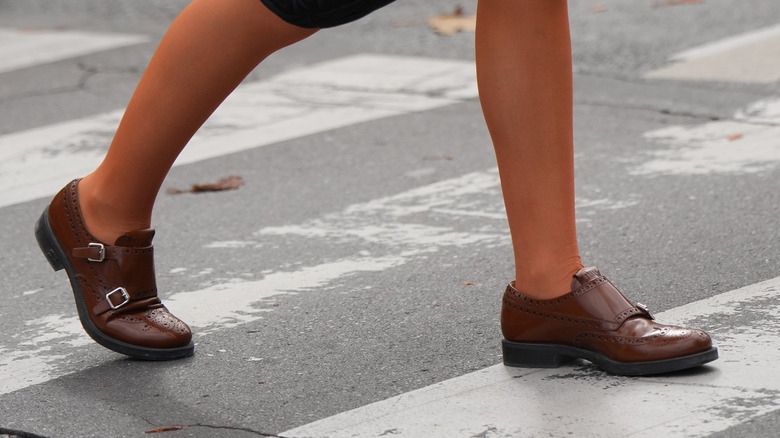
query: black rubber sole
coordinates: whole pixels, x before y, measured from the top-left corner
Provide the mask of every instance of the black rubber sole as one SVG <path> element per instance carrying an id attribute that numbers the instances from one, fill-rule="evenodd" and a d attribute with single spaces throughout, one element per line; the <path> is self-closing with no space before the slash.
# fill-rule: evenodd
<path id="1" fill-rule="evenodd" d="M 508 341 L 502 340 L 503 359 L 505 366 L 536 368 L 554 368 L 577 359 L 583 359 L 587 360 L 608 373 L 627 376 L 638 376 L 668 373 L 687 369 L 699 366 L 715 360 L 719 357 L 717 347 L 712 347 L 708 350 L 690 355 L 674 358 L 654 361 L 638 362 L 619 362 L 595 352 L 565 345 L 533 343 L 523 343 Z"/>
<path id="2" fill-rule="evenodd" d="M 76 280 L 76 274 L 55 236 L 49 223 L 47 206 L 35 225 L 35 236 L 41 250 L 52 268 L 56 271 L 64 269 L 69 277 L 78 313 L 82 326 L 89 336 L 99 344 L 113 351 L 138 359 L 160 361 L 178 359 L 194 355 L 194 345 L 192 341 L 187 345 L 182 347 L 161 349 L 138 346 L 121 341 L 105 334 L 95 325 L 88 313 L 79 284 Z"/>

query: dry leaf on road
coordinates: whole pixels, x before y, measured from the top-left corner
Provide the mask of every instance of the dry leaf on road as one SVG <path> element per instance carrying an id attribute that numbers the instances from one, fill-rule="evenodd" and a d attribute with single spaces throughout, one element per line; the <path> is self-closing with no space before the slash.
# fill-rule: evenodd
<path id="1" fill-rule="evenodd" d="M 466 15 L 462 7 L 458 5 L 451 14 L 446 14 L 430 17 L 427 21 L 430 27 L 436 32 L 443 35 L 451 35 L 459 31 L 470 32 L 474 32 L 476 28 L 476 14 Z"/>
<path id="2" fill-rule="evenodd" d="M 180 426 L 169 426 L 151 429 L 146 430 L 144 433 L 156 433 L 170 431 L 181 430 L 187 428 L 187 426 L 182 425 Z"/>
<path id="3" fill-rule="evenodd" d="M 196 193 L 214 191 L 232 190 L 237 189 L 244 184 L 244 180 L 239 176 L 235 175 L 231 175 L 220 179 L 215 183 L 197 184 L 193 184 L 189 190 L 182 190 L 174 188 L 168 188 L 167 193 L 171 194 L 192 193 Z"/>
<path id="4" fill-rule="evenodd" d="M 739 133 L 735 133 L 727 136 L 727 140 L 732 141 L 738 140 L 742 138 L 743 136 L 743 134 Z"/>
<path id="5" fill-rule="evenodd" d="M 592 13 L 598 13 L 605 12 L 607 9 L 606 5 L 602 3 L 597 3 L 593 5 L 592 5 L 590 9 L 591 14 Z"/>

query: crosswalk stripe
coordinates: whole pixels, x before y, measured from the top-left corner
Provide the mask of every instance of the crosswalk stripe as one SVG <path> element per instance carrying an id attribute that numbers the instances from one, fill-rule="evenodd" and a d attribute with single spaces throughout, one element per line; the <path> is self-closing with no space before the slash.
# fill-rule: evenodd
<path id="1" fill-rule="evenodd" d="M 778 278 L 674 309 L 659 315 L 662 319 L 709 328 L 721 348 L 722 359 L 702 374 L 638 379 L 607 377 L 587 366 L 554 370 L 518 370 L 495 366 L 281 433 L 289 437 L 364 436 L 540 436 L 555 422 L 555 432 L 566 430 L 585 436 L 650 433 L 662 436 L 702 436 L 772 411 L 780 401 L 780 381 L 771 372 L 777 357 L 778 306 L 773 299 L 780 282 Z M 255 282 L 241 279 L 195 291 L 175 293 L 166 301 L 173 311 L 192 323 L 200 336 L 262 318 L 264 301 L 287 294 L 310 292 L 350 275 L 393 269 L 443 247 L 462 245 L 508 245 L 504 221 L 484 225 L 485 218 L 503 219 L 496 171 L 489 169 L 354 206 L 343 211 L 295 225 L 264 228 L 240 241 L 210 243 L 205 250 L 227 246 L 253 251 L 255 239 L 322 239 L 326 242 L 370 241 L 373 252 L 289 271 L 271 271 Z M 435 108 L 476 97 L 474 63 L 378 55 L 359 55 L 288 72 L 266 81 L 244 85 L 218 110 L 179 158 L 177 166 L 370 120 Z M 0 137 L 0 207 L 52 195 L 67 179 L 87 173 L 99 162 L 122 113 L 117 111 Z M 15 337 L 23 342 L 0 344 L 0 395 L 75 372 L 61 363 L 90 342 L 74 317 L 54 313 L 28 322 Z M 694 134 L 689 130 L 648 133 L 648 138 L 658 141 L 671 138 L 706 139 L 738 129 L 744 135 L 759 136 L 758 122 L 774 127 L 779 101 L 769 100 L 743 111 L 742 125 L 719 125 Z M 464 221 L 474 217 L 483 223 L 479 232 L 465 232 L 444 220 L 431 227 L 411 217 L 420 213 Z M 3 34 L 0 30 L 0 72 L 53 61 L 53 56 L 3 63 Z M 578 200 L 579 208 L 620 208 L 628 206 L 608 200 Z M 745 320 L 756 314 L 763 315 L 762 330 L 749 325 L 730 327 L 726 321 Z M 717 47 L 681 57 L 691 62 L 724 53 Z M 128 36 L 124 41 L 112 40 L 116 47 L 145 41 L 144 37 Z M 68 57 L 111 48 L 106 42 L 80 53 Z M 767 32 L 754 38 L 754 42 L 774 38 L 774 33 Z M 727 50 L 737 50 L 744 42 L 726 44 Z M 646 173 L 664 172 L 658 168 L 643 168 Z M 764 154 L 749 162 L 768 160 Z"/>
<path id="2" fill-rule="evenodd" d="M 176 162 L 180 165 L 365 121 L 443 106 L 476 96 L 474 65 L 470 62 L 376 55 L 358 55 L 287 72 L 270 80 L 240 87 L 207 123 Z M 100 159 L 122 113 L 117 111 L 81 120 L 66 122 L 0 137 L 0 207 L 52 194 L 68 179 L 88 172 Z M 322 287 L 334 279 L 359 272 L 389 269 L 400 262 L 394 254 L 381 257 L 351 258 L 304 268 L 296 272 L 269 272 L 258 282 L 232 282 L 198 291 L 183 292 L 170 297 L 169 306 L 198 329 L 201 335 L 259 318 L 263 310 L 254 311 L 249 306 L 271 296 Z M 79 347 L 91 343 L 84 335 L 76 317 L 56 314 L 29 320 L 14 338 L 23 342 L 0 344 L 0 394 L 6 393 L 44 382 L 71 372 L 61 360 L 70 353 L 57 352 L 56 346 Z M 497 186 L 495 171 L 487 177 Z M 223 300 L 229 294 L 237 299 Z M 211 308 L 213 312 L 203 313 L 205 308 Z"/>
<path id="3" fill-rule="evenodd" d="M 148 42 L 150 38 L 144 35 L 121 34 L 111 33 L 92 33 L 73 31 L 33 30 L 0 28 L 0 73 L 7 72 L 107 50 Z"/>
<path id="4" fill-rule="evenodd" d="M 771 83 L 780 80 L 780 24 L 771 27 L 724 39 L 672 55 L 673 64 L 647 73 L 646 78 L 657 79 L 707 80 L 712 81 L 758 83 Z"/>
<path id="5" fill-rule="evenodd" d="M 775 371 L 780 355 L 780 304 L 776 298 L 780 282 L 779 277 L 774 279 L 692 303 L 658 314 L 659 320 L 705 327 L 710 331 L 720 349 L 721 359 L 696 372 L 654 377 L 634 378 L 610 376 L 587 365 L 566 366 L 558 369 L 513 369 L 498 365 L 311 423 L 279 434 L 291 438 L 316 437 L 464 437 L 487 436 L 494 437 L 583 436 L 633 436 L 702 437 L 780 409 L 780 379 Z"/>
<path id="6" fill-rule="evenodd" d="M 646 133 L 644 138 L 667 147 L 649 151 L 630 172 L 639 175 L 699 175 L 719 173 L 734 174 L 756 173 L 776 169 L 780 163 L 780 98 L 764 99 L 736 112 L 733 120 L 721 120 L 698 125 L 671 126 Z"/>
<path id="7" fill-rule="evenodd" d="M 286 72 L 269 80 L 240 86 L 213 115 L 178 158 L 176 165 L 186 164 L 371 120 L 413 112 L 429 110 L 477 96 L 474 62 L 380 55 L 357 55 Z M 11 134 L 0 137 L 0 207 L 53 195 L 68 180 L 86 174 L 97 166 L 105 153 L 121 116 L 120 110 L 87 118 Z"/>
<path id="8" fill-rule="evenodd" d="M 288 247 L 296 245 L 296 238 L 310 245 L 331 247 L 333 259 L 292 270 L 283 266 L 269 266 L 258 281 L 236 278 L 199 290 L 179 292 L 165 298 L 166 305 L 176 314 L 193 326 L 197 337 L 260 319 L 269 309 L 268 302 L 286 295 L 308 293 L 330 287 L 341 279 L 362 273 L 386 271 L 410 263 L 423 263 L 430 254 L 449 248 L 467 247 L 474 251 L 481 247 L 509 246 L 509 237 L 503 212 L 497 169 L 489 169 L 426 185 L 397 194 L 346 207 L 343 211 L 329 214 L 294 225 L 263 228 L 239 240 L 206 244 L 204 249 L 214 251 L 228 247 L 236 257 L 256 258 L 261 239 L 264 245 L 274 245 L 277 239 Z M 0 395 L 53 379 L 74 371 L 65 366 L 68 355 L 77 354 L 78 348 L 91 343 L 81 329 L 79 321 L 73 316 L 53 314 L 27 321 L 14 338 L 24 340 L 16 345 L 11 338 L 0 343 Z M 578 206 L 583 210 L 624 208 L 631 205 L 606 199 L 593 200 L 578 199 Z M 340 245 L 346 245 L 354 255 L 354 246 L 370 248 L 370 252 L 339 258 L 335 255 Z M 17 299 L 38 291 L 30 291 L 13 298 Z"/>

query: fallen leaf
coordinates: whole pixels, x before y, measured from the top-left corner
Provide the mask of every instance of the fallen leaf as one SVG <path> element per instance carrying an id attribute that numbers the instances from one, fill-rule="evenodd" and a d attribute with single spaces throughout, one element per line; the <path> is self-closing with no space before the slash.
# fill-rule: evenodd
<path id="1" fill-rule="evenodd" d="M 187 428 L 187 426 L 185 425 L 179 425 L 177 426 L 169 426 L 151 429 L 145 431 L 144 433 L 156 433 L 170 431 L 181 430 Z"/>
<path id="2" fill-rule="evenodd" d="M 215 183 L 197 184 L 193 184 L 189 190 L 183 190 L 172 188 L 167 189 L 167 193 L 171 194 L 192 193 L 196 193 L 214 191 L 234 190 L 237 189 L 244 184 L 244 180 L 239 176 L 235 175 L 231 175 L 220 179 Z"/>
<path id="3" fill-rule="evenodd" d="M 436 32 L 443 35 L 451 35 L 460 31 L 469 32 L 474 32 L 476 28 L 476 14 L 466 15 L 463 9 L 461 6 L 457 6 L 451 14 L 444 14 L 431 17 L 427 20 L 430 27 Z"/>
<path id="4" fill-rule="evenodd" d="M 592 5 L 590 9 L 591 14 L 592 13 L 598 13 L 605 12 L 607 9 L 606 5 L 602 3 L 597 3 L 593 5 Z"/>
<path id="5" fill-rule="evenodd" d="M 659 7 L 672 6 L 686 4 L 699 4 L 704 3 L 704 0 L 655 0 L 652 7 Z"/>
<path id="6" fill-rule="evenodd" d="M 734 141 L 743 138 L 744 135 L 740 133 L 735 133 L 727 136 L 727 139 L 730 141 Z"/>
<path id="7" fill-rule="evenodd" d="M 463 281 L 459 283 L 462 285 L 472 285 L 477 284 L 473 281 Z"/>

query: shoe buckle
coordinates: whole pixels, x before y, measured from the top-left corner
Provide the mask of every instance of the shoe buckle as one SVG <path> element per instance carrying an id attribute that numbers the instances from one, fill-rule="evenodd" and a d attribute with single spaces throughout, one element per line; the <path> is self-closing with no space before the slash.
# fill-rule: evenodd
<path id="1" fill-rule="evenodd" d="M 642 311 L 652 320 L 656 319 L 652 316 L 652 315 L 649 310 L 649 307 L 644 304 L 637 302 L 635 306 Z"/>
<path id="2" fill-rule="evenodd" d="M 112 310 L 116 310 L 128 303 L 130 300 L 129 294 L 124 287 L 118 287 L 105 295 L 105 299 L 106 299 L 109 305 Z M 116 293 L 119 293 L 122 299 L 122 302 L 118 304 L 114 304 L 111 298 L 111 296 Z"/>
<path id="3" fill-rule="evenodd" d="M 98 258 L 87 258 L 88 261 L 95 262 L 103 262 L 105 259 L 105 246 L 101 243 L 90 243 L 89 242 L 88 247 L 93 248 L 98 248 Z"/>

